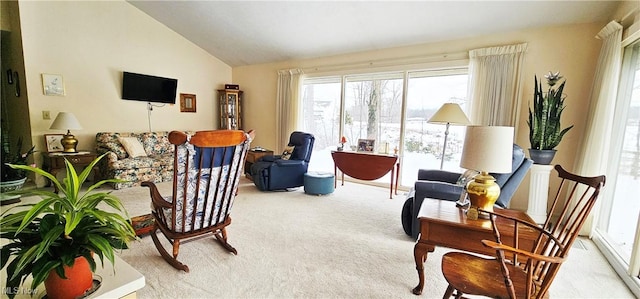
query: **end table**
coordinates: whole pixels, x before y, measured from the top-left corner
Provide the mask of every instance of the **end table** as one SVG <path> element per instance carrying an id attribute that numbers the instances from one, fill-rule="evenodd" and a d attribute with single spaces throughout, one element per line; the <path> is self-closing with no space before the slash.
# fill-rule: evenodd
<path id="1" fill-rule="evenodd" d="M 43 158 L 43 170 L 44 170 L 50 173 L 55 177 L 59 171 L 66 169 L 64 160 L 67 159 L 73 166 L 78 167 L 83 167 L 88 166 L 91 162 L 97 158 L 97 154 L 92 152 L 86 151 L 81 151 L 77 153 L 62 153 L 60 152 L 46 153 Z M 95 167 L 92 169 L 94 181 L 97 177 L 97 167 Z M 58 193 L 57 186 L 54 185 L 54 192 Z M 51 186 L 51 182 L 47 179 L 47 186 Z"/>

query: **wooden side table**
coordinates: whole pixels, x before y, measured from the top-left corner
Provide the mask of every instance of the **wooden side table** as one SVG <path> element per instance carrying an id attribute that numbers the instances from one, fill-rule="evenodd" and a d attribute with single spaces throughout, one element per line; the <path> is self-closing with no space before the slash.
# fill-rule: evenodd
<path id="1" fill-rule="evenodd" d="M 56 152 L 52 153 L 46 153 L 43 158 L 43 170 L 44 170 L 50 173 L 55 177 L 60 170 L 65 170 L 65 159 L 67 159 L 73 166 L 78 167 L 83 167 L 88 166 L 91 162 L 97 158 L 97 154 L 92 152 L 83 151 L 76 153 L 60 153 Z M 94 167 L 93 169 L 94 181 L 97 177 L 97 167 Z M 58 193 L 57 186 L 54 185 L 54 192 Z M 47 186 L 51 185 L 51 181 L 47 181 Z"/>
<path id="2" fill-rule="evenodd" d="M 267 155 L 272 155 L 275 153 L 271 150 L 265 150 L 267 149 L 259 150 L 251 149 L 247 151 L 247 155 L 245 161 L 244 169 L 245 175 L 246 178 L 252 180 L 251 173 L 251 166 L 260 158 Z"/>
<path id="3" fill-rule="evenodd" d="M 356 179 L 365 180 L 375 180 L 382 177 L 391 171 L 390 190 L 390 199 L 393 199 L 394 181 L 395 179 L 395 194 L 397 195 L 398 176 L 400 171 L 400 166 L 397 155 L 379 154 L 345 151 L 331 151 L 334 162 L 334 174 L 335 176 L 334 187 L 337 187 L 338 174 L 336 170 L 340 169 L 342 178 L 342 185 L 344 185 L 344 176 L 345 174 Z"/>
<path id="4" fill-rule="evenodd" d="M 455 202 L 435 199 L 425 198 L 418 215 L 418 220 L 420 224 L 420 231 L 419 238 L 414 247 L 414 258 L 419 280 L 419 284 L 413 289 L 413 294 L 418 295 L 422 293 L 425 281 L 424 266 L 428 253 L 434 251 L 436 246 L 461 250 L 491 256 L 495 255 L 495 250 L 485 246 L 480 241 L 485 240 L 495 240 L 491 223 L 489 219 L 480 219 L 474 220 L 467 218 L 465 209 L 457 207 Z M 519 227 L 517 236 L 514 232 L 515 228 L 511 222 L 498 219 L 496 224 L 500 232 L 502 241 L 512 247 L 516 239 L 521 248 L 532 248 L 538 235 L 536 231 L 527 227 Z M 522 220 L 535 225 L 534 220 L 523 211 L 504 209 L 495 209 L 496 213 Z"/>

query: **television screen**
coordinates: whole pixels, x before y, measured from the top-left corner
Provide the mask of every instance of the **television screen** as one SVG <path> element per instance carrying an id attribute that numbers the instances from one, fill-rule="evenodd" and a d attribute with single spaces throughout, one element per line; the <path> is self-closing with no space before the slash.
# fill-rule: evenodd
<path id="1" fill-rule="evenodd" d="M 131 100 L 175 104 L 176 100 L 177 79 L 166 78 L 128 72 L 123 72 L 122 99 Z"/>

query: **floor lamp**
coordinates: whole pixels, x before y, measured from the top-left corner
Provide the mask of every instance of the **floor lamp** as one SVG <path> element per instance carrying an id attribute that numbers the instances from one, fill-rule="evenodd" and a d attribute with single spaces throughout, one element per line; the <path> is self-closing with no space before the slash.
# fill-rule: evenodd
<path id="1" fill-rule="evenodd" d="M 449 127 L 451 124 L 456 125 L 469 125 L 471 124 L 469 120 L 458 104 L 452 103 L 446 103 L 439 108 L 439 109 L 428 121 L 428 123 L 446 124 L 446 129 L 444 135 L 444 141 L 441 160 L 440 169 L 443 169 L 443 164 L 446 150 L 448 134 L 449 134 Z"/>

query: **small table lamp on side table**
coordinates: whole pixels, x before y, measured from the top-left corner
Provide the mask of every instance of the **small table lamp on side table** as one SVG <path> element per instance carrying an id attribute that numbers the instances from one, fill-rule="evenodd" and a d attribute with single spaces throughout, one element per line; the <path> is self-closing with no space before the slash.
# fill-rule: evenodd
<path id="1" fill-rule="evenodd" d="M 466 187 L 470 202 L 470 206 L 467 212 L 467 218 L 474 220 L 483 215 L 479 215 L 478 209 L 482 209 L 488 211 L 493 211 L 493 206 L 497 200 L 500 194 L 500 188 L 495 182 L 495 178 L 488 174 L 489 172 L 498 173 L 509 173 L 512 171 L 513 139 L 514 131 L 513 127 L 493 126 L 469 126 L 466 131 L 465 140 L 460 165 L 463 168 L 480 171 L 481 173 L 468 183 Z"/>
<path id="2" fill-rule="evenodd" d="M 71 129 L 78 130 L 83 129 L 76 117 L 72 113 L 68 112 L 60 112 L 50 127 L 50 129 L 67 130 L 67 132 L 61 141 L 61 143 L 64 149 L 63 152 L 68 153 L 77 153 L 76 148 L 79 141 L 70 132 Z"/>

